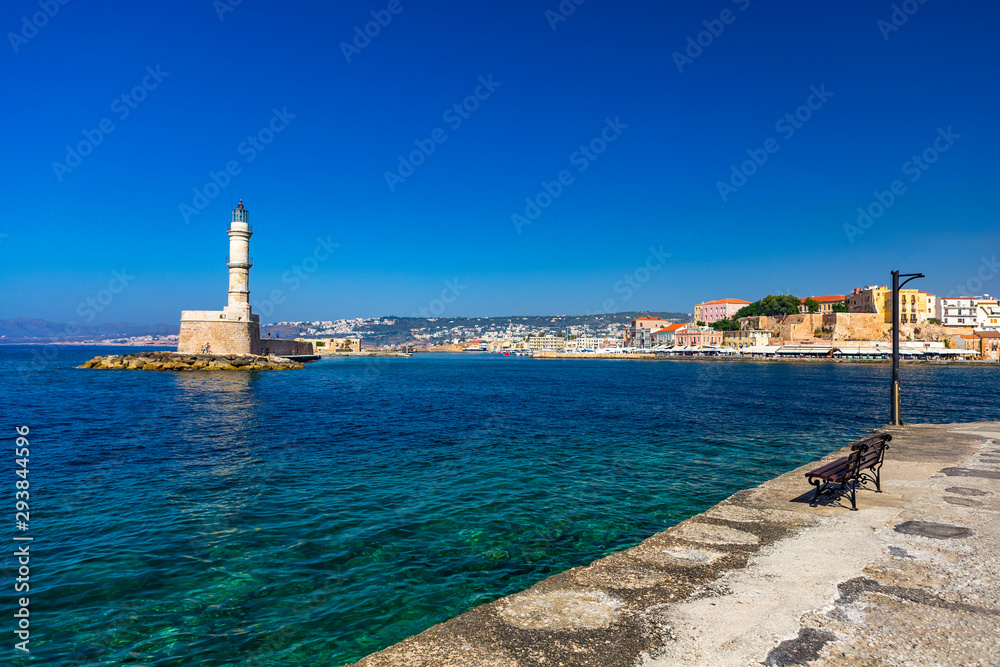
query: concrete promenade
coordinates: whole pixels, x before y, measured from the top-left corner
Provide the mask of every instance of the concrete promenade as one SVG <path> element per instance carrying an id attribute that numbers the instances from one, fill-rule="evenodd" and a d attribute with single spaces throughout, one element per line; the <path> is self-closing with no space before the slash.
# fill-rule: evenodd
<path id="1" fill-rule="evenodd" d="M 460 666 L 586 666 L 905 665 L 1000 665 L 1000 422 L 886 428 L 893 436 L 883 470 L 883 493 L 859 490 L 857 513 L 846 498 L 813 508 L 807 503 L 812 490 L 803 475 L 816 462 L 739 493 L 707 511 L 650 538 L 635 547 L 548 578 L 525 591 L 477 608 L 355 663 L 363 667 Z M 843 448 L 823 461 L 847 454 Z"/>

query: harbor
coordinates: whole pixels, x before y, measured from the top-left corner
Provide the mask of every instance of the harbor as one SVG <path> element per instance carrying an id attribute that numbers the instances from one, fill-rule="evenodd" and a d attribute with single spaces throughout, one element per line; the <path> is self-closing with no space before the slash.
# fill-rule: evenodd
<path id="1" fill-rule="evenodd" d="M 814 508 L 804 474 L 813 462 L 742 492 L 636 546 L 548 578 L 526 590 L 482 606 L 356 663 L 356 667 L 478 666 L 509 667 L 536 665 L 679 667 L 691 665 L 740 666 L 753 664 L 831 666 L 849 664 L 910 665 L 1000 664 L 1000 560 L 1000 525 L 1000 421 L 944 424 L 917 424 L 883 430 L 893 436 L 882 472 L 882 493 L 860 489 L 856 513 L 842 497 Z M 826 462 L 850 453 L 845 447 L 822 459 Z"/>

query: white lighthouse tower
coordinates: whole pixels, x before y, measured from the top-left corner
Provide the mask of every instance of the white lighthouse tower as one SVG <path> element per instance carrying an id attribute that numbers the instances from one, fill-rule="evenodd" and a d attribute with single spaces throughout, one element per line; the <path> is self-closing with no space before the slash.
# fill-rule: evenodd
<path id="1" fill-rule="evenodd" d="M 249 271 L 252 266 L 252 261 L 249 255 L 249 241 L 252 235 L 252 229 L 249 224 L 249 212 L 240 200 L 238 207 L 233 210 L 229 231 L 229 260 L 227 264 L 229 275 L 228 303 L 222 311 L 182 311 L 178 347 L 178 352 L 195 354 L 206 352 L 213 354 L 257 354 L 261 353 L 259 316 L 252 313 L 249 297 Z"/>
<path id="2" fill-rule="evenodd" d="M 228 233 L 230 241 L 229 258 L 227 265 L 229 272 L 229 282 L 228 303 L 225 311 L 238 320 L 241 317 L 249 321 L 251 313 L 251 307 L 249 301 L 249 270 L 252 266 L 252 261 L 249 255 L 249 241 L 253 233 L 249 223 L 249 211 L 244 208 L 242 200 L 240 200 L 237 208 L 232 211 L 232 220 Z"/>

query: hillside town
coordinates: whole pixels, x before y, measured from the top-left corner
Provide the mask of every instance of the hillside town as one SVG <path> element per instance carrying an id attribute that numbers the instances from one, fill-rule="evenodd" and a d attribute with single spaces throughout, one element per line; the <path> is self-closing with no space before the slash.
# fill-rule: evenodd
<path id="1" fill-rule="evenodd" d="M 800 358 L 885 359 L 891 354 L 893 289 L 872 284 L 843 294 L 802 297 L 769 295 L 755 302 L 737 298 L 721 298 L 694 304 L 690 313 L 672 312 L 603 313 L 574 316 L 447 317 L 388 317 L 270 323 L 261 326 L 261 338 L 311 342 L 316 354 L 362 354 L 375 351 L 416 352 L 491 352 L 511 355 L 558 356 L 630 355 L 635 356 L 736 356 L 760 358 Z M 900 289 L 901 355 L 912 358 L 1000 360 L 1000 304 L 991 295 L 939 297 L 921 289 Z M 176 346 L 177 334 L 164 332 L 154 334 L 52 338 L 52 343 L 138 346 Z M 30 343 L 41 338 L 4 337 L 4 343 Z M 20 322 L 9 333 L 20 332 L 26 325 Z M 35 335 L 43 337 L 49 331 L 40 329 Z"/>
<path id="2" fill-rule="evenodd" d="M 691 322 L 671 322 L 655 317 L 636 317 L 617 348 L 624 352 L 643 352 L 679 355 L 734 355 L 763 357 L 883 359 L 891 354 L 893 290 L 884 286 L 872 285 L 853 289 L 850 294 L 812 296 L 790 301 L 793 297 L 767 297 L 755 303 L 740 299 L 724 298 L 695 304 Z M 899 319 L 902 355 L 907 357 L 988 359 L 997 360 L 1000 343 L 1000 304 L 989 295 L 940 297 L 922 290 L 903 288 L 899 295 Z"/>
<path id="3" fill-rule="evenodd" d="M 692 313 L 637 314 L 633 317 L 539 317 L 427 319 L 398 318 L 270 325 L 291 327 L 318 349 L 328 352 L 390 347 L 408 352 L 443 351 L 485 352 L 546 357 L 606 355 L 671 356 L 738 356 L 760 358 L 886 359 L 891 353 L 893 290 L 885 286 L 873 285 L 854 288 L 850 293 L 802 297 L 769 295 L 756 302 L 731 297 L 695 303 Z M 910 358 L 998 360 L 1000 341 L 1000 304 L 989 295 L 939 297 L 921 289 L 900 289 L 901 356 Z M 384 340 L 389 327 L 395 331 L 391 345 Z M 361 339 L 366 334 L 383 340 Z"/>

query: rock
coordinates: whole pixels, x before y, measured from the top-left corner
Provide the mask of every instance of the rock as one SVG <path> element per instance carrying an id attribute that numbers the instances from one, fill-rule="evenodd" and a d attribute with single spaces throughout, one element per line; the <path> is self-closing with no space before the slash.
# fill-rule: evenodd
<path id="1" fill-rule="evenodd" d="M 82 364 L 79 368 L 110 369 L 183 371 L 202 370 L 275 370 L 302 369 L 305 365 L 283 359 L 252 355 L 221 355 L 187 354 L 172 352 L 146 352 L 123 355 L 110 355 L 106 357 L 97 356 Z"/>

